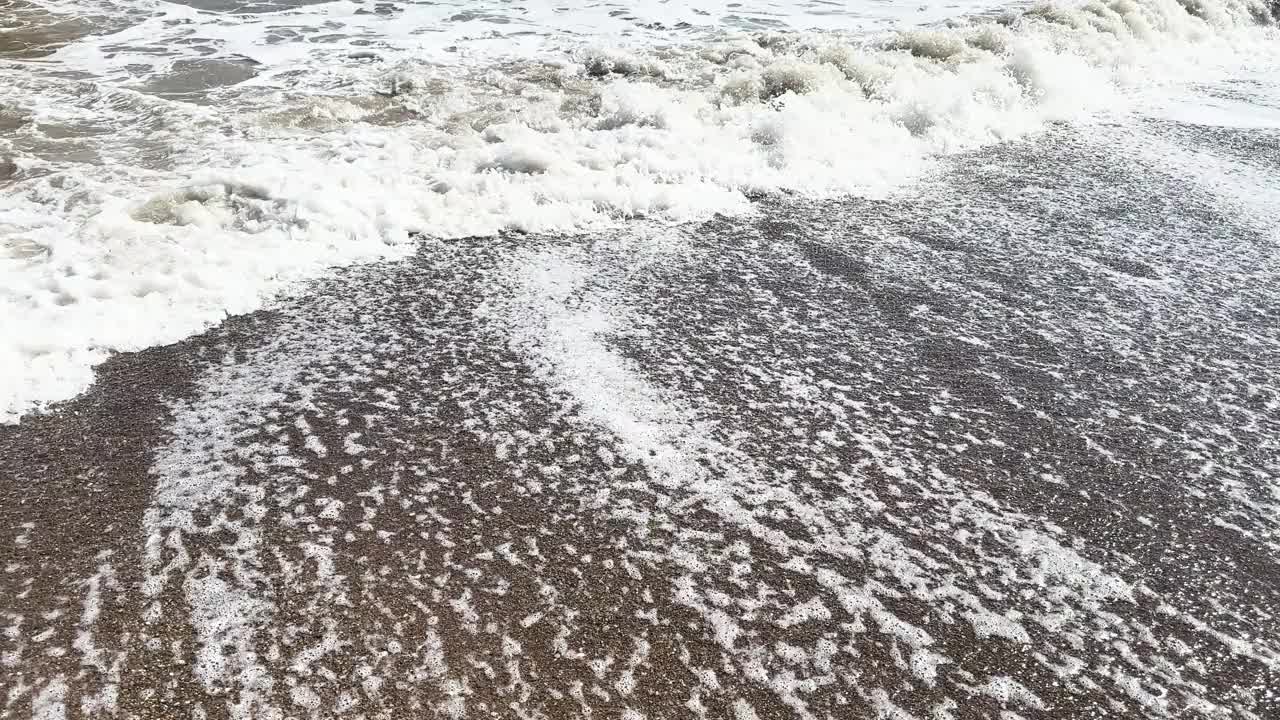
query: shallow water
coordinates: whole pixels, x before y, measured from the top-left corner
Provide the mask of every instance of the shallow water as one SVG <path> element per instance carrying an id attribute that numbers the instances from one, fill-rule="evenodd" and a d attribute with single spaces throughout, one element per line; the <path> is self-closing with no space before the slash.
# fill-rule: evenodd
<path id="1" fill-rule="evenodd" d="M 0 212 L 0 307 L 17 328 L 0 341 L 0 412 L 7 421 L 90 386 L 93 367 L 111 354 L 179 340 L 333 267 L 412 253 L 411 236 L 458 237 L 515 232 L 582 232 L 644 219 L 678 223 L 751 212 L 750 198 L 787 194 L 807 198 L 880 197 L 928 176 L 939 157 L 1044 131 L 1052 123 L 1130 122 L 1135 109 L 1176 105 L 1257 125 L 1267 113 L 1254 99 L 1233 107 L 1183 97 L 1248 76 L 1268 95 L 1279 59 L 1269 7 L 1232 0 L 1188 10 L 1171 0 L 1078 9 L 986 12 L 986 6 L 867 4 L 756 3 L 648 4 L 634 11 L 585 2 L 548 9 L 529 4 L 328 3 L 291 6 L 44 0 L 9 4 L 0 67 L 0 156 L 5 164 Z M 923 30 L 910 28 L 962 12 L 970 14 Z"/>
<path id="2" fill-rule="evenodd" d="M 946 160 L 944 173 L 880 200 L 759 201 L 752 216 L 579 235 L 424 240 L 412 259 L 344 271 L 292 298 L 176 346 L 117 358 L 89 396 L 0 433 L 0 462 L 11 469 L 0 517 L 16 538 L 3 552 L 7 714 L 88 708 L 138 717 L 182 705 L 195 717 L 763 717 L 1271 718 L 1280 708 L 1280 524 L 1280 282 L 1274 184 L 1254 184 L 1247 199 L 1232 184 L 1273 170 L 1280 137 L 1274 130 L 1186 124 L 1153 116 L 1134 126 L 1067 128 Z M 90 507 L 105 519 L 87 532 Z"/>

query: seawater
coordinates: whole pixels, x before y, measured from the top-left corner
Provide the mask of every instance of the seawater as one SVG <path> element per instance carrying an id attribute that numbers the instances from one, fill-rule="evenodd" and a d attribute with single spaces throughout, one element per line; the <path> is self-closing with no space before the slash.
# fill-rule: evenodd
<path id="1" fill-rule="evenodd" d="M 1278 58 L 1273 8 L 1264 2 L 1144 0 L 997 7 L 986 4 L 650 3 L 635 9 L 612 4 L 418 3 L 125 2 L 9 0 L 0 37 L 0 319 L 0 418 L 9 421 L 88 388 L 96 365 L 111 354 L 179 340 L 233 315 L 248 312 L 336 266 L 406 256 L 418 237 L 453 238 L 517 232 L 576 233 L 643 220 L 672 224 L 755 212 L 760 197 L 886 197 L 937 171 L 938 158 L 1039 133 L 1053 124 L 1133 123 L 1152 107 L 1258 124 L 1275 121 L 1265 102 L 1204 102 L 1194 89 L 1239 78 L 1259 78 L 1264 96 Z"/>

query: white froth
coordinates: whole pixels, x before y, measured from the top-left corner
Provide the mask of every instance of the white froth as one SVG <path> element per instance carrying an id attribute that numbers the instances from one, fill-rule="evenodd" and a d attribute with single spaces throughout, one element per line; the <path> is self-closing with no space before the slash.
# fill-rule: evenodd
<path id="1" fill-rule="evenodd" d="M 32 712 L 31 717 L 35 720 L 63 720 L 67 715 L 66 701 L 67 687 L 65 680 L 60 676 L 49 681 L 32 699 Z"/>

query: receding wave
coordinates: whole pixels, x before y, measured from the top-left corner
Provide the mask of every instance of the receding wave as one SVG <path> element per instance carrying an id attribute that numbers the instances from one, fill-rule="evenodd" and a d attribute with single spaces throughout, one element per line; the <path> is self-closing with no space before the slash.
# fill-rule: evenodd
<path id="1" fill-rule="evenodd" d="M 412 236 L 459 237 L 514 232 L 575 232 L 642 218 L 671 223 L 752 211 L 752 198 L 774 194 L 825 197 L 885 194 L 933 170 L 938 157 L 1037 132 L 1050 123 L 1116 118 L 1162 89 L 1218 76 L 1240 65 L 1278 58 L 1275 3 L 1239 0 L 1097 0 L 1080 5 L 1046 5 L 887 33 L 783 32 L 723 34 L 667 44 L 648 42 L 625 48 L 575 41 L 538 53 L 442 63 L 399 50 L 289 54 L 280 39 L 206 66 L 169 62 L 170 76 L 133 77 L 126 61 L 137 29 L 118 35 L 68 35 L 42 59 L 40 73 L 23 59 L 4 66 L 0 94 L 0 194 L 0 312 L 14 328 L 0 343 L 0 419 L 12 421 L 41 404 L 71 397 L 92 382 L 92 366 L 111 353 L 180 339 L 235 313 L 253 310 L 289 284 L 337 265 L 394 257 L 409 251 Z M 99 78 L 69 71 L 97 61 L 107 68 Z"/>

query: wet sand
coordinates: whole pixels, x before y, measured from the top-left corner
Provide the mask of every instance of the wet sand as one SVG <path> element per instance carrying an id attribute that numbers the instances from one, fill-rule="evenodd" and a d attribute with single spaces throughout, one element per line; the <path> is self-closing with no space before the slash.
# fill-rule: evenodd
<path id="1" fill-rule="evenodd" d="M 178 345 L 115 357 L 87 395 L 0 431 L 0 699 L 0 717 L 898 718 L 1274 717 L 1280 710 L 1280 308 L 1275 233 L 1181 177 L 1098 152 L 1094 140 L 1067 131 L 957 159 L 951 178 L 900 199 L 810 205 L 761 202 L 758 217 L 570 238 L 524 236 L 423 243 L 412 261 L 346 270 L 265 312 L 235 319 Z M 1274 136 L 1189 129 L 1187 141 L 1253 159 L 1277 156 Z"/>

